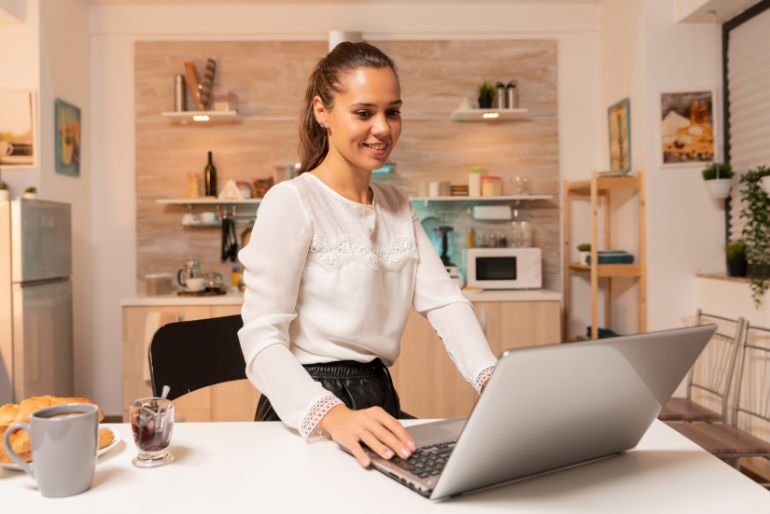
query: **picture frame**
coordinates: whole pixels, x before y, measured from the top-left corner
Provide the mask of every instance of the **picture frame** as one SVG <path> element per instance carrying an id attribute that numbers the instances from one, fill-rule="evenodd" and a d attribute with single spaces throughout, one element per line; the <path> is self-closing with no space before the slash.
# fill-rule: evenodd
<path id="1" fill-rule="evenodd" d="M 662 167 L 703 166 L 718 160 L 717 98 L 714 90 L 705 88 L 682 91 L 665 91 L 660 93 L 660 117 L 659 122 L 660 132 L 659 145 L 660 163 Z"/>
<path id="2" fill-rule="evenodd" d="M 0 168 L 34 168 L 37 164 L 36 110 L 36 98 L 35 91 L 11 89 L 12 90 L 0 90 L 0 141 Z"/>
<path id="3" fill-rule="evenodd" d="M 81 132 L 81 108 L 57 98 L 55 102 L 55 171 L 59 174 L 76 177 L 80 176 Z"/>
<path id="4" fill-rule="evenodd" d="M 631 171 L 631 143 L 630 132 L 631 128 L 630 119 L 630 98 L 627 97 L 611 105 L 608 109 L 609 164 L 610 163 L 610 172 L 625 174 Z"/>

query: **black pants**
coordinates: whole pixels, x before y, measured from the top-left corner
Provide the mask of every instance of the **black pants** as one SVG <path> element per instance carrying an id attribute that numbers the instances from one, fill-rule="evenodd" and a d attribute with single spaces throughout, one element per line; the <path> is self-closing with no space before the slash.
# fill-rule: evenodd
<path id="1" fill-rule="evenodd" d="M 381 407 L 392 416 L 398 419 L 413 419 L 413 416 L 401 411 L 399 399 L 392 382 L 389 372 L 380 359 L 367 363 L 363 363 L 352 361 L 339 361 L 319 364 L 303 365 L 311 377 L 339 399 L 350 409 L 357 410 L 377 406 Z M 281 421 L 266 396 L 261 395 L 255 415 L 255 421 Z"/>

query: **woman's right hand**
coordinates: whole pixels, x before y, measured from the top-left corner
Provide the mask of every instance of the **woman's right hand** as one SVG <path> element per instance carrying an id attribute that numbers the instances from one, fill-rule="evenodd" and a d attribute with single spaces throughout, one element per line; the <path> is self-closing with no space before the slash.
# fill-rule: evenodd
<path id="1" fill-rule="evenodd" d="M 403 459 L 407 459 L 416 448 L 414 440 L 399 422 L 380 407 L 375 407 L 354 411 L 343 405 L 338 405 L 327 412 L 320 422 L 320 427 L 329 434 L 334 441 L 351 451 L 363 467 L 369 467 L 371 460 L 361 446 L 362 442 L 382 458 L 388 460 L 396 454 Z"/>

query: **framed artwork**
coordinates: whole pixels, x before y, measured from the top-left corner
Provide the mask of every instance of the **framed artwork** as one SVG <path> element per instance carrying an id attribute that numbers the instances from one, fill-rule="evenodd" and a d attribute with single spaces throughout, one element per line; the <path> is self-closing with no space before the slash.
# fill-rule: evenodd
<path id="1" fill-rule="evenodd" d="M 32 167 L 36 166 L 35 129 L 34 125 L 35 119 L 35 96 L 33 91 L 25 90 L 2 90 L 0 94 L 0 143 L 0 167 L 4 168 L 13 167 Z"/>
<path id="2" fill-rule="evenodd" d="M 716 151 L 715 96 L 713 91 L 705 90 L 685 92 L 661 92 L 660 130 L 661 138 L 661 165 L 666 166 L 688 165 L 706 163 L 715 161 Z"/>
<path id="3" fill-rule="evenodd" d="M 630 99 L 626 98 L 608 107 L 608 126 L 609 142 L 610 172 L 628 173 L 631 169 L 631 151 L 630 128 Z"/>
<path id="4" fill-rule="evenodd" d="M 81 127 L 81 109 L 60 99 L 55 99 L 55 173 L 78 177 L 80 173 Z"/>

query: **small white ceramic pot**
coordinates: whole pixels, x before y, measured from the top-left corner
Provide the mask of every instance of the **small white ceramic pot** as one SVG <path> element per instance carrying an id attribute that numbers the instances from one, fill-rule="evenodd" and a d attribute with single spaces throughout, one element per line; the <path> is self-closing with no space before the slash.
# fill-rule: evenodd
<path id="1" fill-rule="evenodd" d="M 731 187 L 732 181 L 731 179 L 715 179 L 713 180 L 706 180 L 705 182 L 706 188 L 710 196 L 715 199 L 724 199 L 729 196 Z"/>

